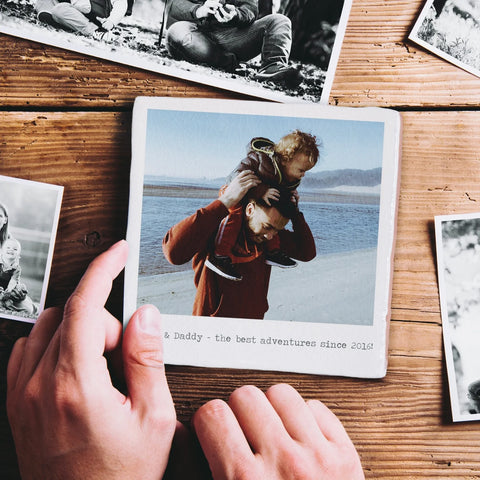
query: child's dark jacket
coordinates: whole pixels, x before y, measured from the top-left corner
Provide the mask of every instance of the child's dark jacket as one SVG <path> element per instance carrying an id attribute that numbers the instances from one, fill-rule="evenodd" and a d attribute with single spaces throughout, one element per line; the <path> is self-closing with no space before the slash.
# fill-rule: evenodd
<path id="1" fill-rule="evenodd" d="M 254 189 L 254 197 L 259 198 L 263 196 L 268 188 L 275 188 L 281 191 L 281 193 L 288 192 L 293 193 L 300 183 L 300 179 L 293 182 L 286 181 L 282 173 L 280 161 L 274 152 L 274 142 L 266 138 L 260 137 L 256 137 L 250 141 L 247 155 L 227 178 L 227 184 L 240 173 L 243 171 L 249 170 L 256 174 L 263 183 Z"/>

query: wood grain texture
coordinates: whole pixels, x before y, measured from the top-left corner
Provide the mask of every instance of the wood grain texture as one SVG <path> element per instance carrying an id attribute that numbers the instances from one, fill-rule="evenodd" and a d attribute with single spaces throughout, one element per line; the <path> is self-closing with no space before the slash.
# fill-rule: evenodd
<path id="1" fill-rule="evenodd" d="M 188 422 L 196 407 L 215 397 L 227 399 L 232 390 L 244 384 L 255 384 L 263 389 L 279 382 L 289 382 L 307 398 L 320 398 L 339 416 L 360 452 L 367 479 L 480 479 L 480 439 L 478 423 L 452 424 L 443 354 L 441 321 L 436 271 L 433 220 L 435 215 L 480 211 L 480 107 L 480 80 L 408 42 L 407 38 L 424 0 L 354 0 L 331 97 L 332 105 L 401 107 L 403 127 L 401 179 L 395 255 L 388 374 L 383 380 L 370 380 L 270 372 L 168 366 L 168 377 L 180 420 Z M 131 109 L 136 95 L 243 98 L 239 95 L 159 75 L 0 34 L 0 174 L 64 185 L 65 189 L 47 304 L 62 305 L 92 258 L 125 235 L 129 185 Z M 11 480 L 19 478 L 5 410 L 6 365 L 14 340 L 29 333 L 30 325 L 0 319 L 0 477 Z M 108 305 L 113 314 L 121 314 L 122 280 L 118 279 Z"/>

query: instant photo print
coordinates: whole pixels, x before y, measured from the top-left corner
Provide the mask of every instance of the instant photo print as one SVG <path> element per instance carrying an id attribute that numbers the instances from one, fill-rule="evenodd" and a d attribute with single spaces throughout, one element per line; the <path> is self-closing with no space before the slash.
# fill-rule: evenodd
<path id="1" fill-rule="evenodd" d="M 467 421 L 480 420 L 480 359 L 478 353 L 478 345 L 480 335 L 480 213 L 469 214 L 437 216 L 435 222 L 438 274 L 445 355 L 447 368 L 452 416 L 453 421 Z"/>
<path id="2" fill-rule="evenodd" d="M 351 7 L 352 0 L 333 0 L 318 2 L 306 2 L 300 7 L 297 2 L 286 0 L 260 1 L 256 2 L 239 0 L 211 2 L 205 15 L 204 0 L 1 0 L 0 5 L 0 32 L 146 70 L 249 95 L 281 102 L 302 102 L 327 103 L 330 93 Z M 184 46 L 192 35 L 191 49 Z"/>
<path id="3" fill-rule="evenodd" d="M 125 326 L 136 308 L 147 303 L 156 305 L 163 314 L 166 362 L 171 364 L 271 370 L 374 378 L 386 375 L 391 288 L 399 174 L 400 116 L 394 111 L 375 108 L 356 109 L 303 104 L 292 105 L 247 101 L 155 98 L 137 98 L 133 112 L 130 196 L 127 236 L 131 249 L 125 275 L 124 318 Z M 236 168 L 247 158 L 247 150 L 276 166 L 278 175 L 288 178 L 288 161 L 279 158 L 281 140 L 298 130 L 314 140 L 320 152 L 316 164 L 307 156 L 295 194 L 289 192 L 288 201 L 294 208 L 297 196 L 299 213 L 284 227 L 280 206 L 264 207 L 246 197 L 236 205 L 240 228 L 234 244 L 234 262 L 245 262 L 242 267 L 250 276 L 237 281 L 225 278 L 206 264 L 225 229 L 222 220 L 234 216 L 233 207 L 228 210 L 222 202 L 236 183 L 253 171 L 237 173 Z M 278 237 L 282 253 L 296 252 L 297 265 L 291 269 L 268 265 L 271 247 L 266 242 Z M 260 168 L 255 178 L 268 183 Z M 250 317 L 238 315 L 240 311 L 252 312 Z"/>
<path id="4" fill-rule="evenodd" d="M 34 323 L 44 308 L 46 295 L 63 192 L 64 187 L 3 176 L 0 176 L 0 317 L 25 322 Z"/>
<path id="5" fill-rule="evenodd" d="M 417 20 L 411 33 L 409 39 L 451 63 L 479 77 L 480 77 L 480 2 L 476 0 L 427 0 L 421 13 Z"/>

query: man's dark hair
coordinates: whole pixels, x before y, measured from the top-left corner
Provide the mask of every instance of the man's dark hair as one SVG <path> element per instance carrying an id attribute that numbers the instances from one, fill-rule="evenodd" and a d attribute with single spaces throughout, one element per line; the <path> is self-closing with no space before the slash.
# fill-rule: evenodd
<path id="1" fill-rule="evenodd" d="M 282 216 L 286 218 L 291 219 L 297 214 L 298 210 L 297 206 L 292 200 L 291 194 L 289 192 L 287 193 L 281 194 L 279 200 L 270 200 L 270 206 L 261 198 L 257 199 L 250 199 L 250 201 L 260 206 L 265 209 L 276 208 Z"/>

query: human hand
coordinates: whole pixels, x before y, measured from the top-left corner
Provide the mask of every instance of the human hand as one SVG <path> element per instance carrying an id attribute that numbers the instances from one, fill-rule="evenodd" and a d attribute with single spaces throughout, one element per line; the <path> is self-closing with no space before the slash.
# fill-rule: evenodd
<path id="1" fill-rule="evenodd" d="M 11 291 L 7 292 L 5 292 L 5 298 L 11 299 L 11 300 L 19 302 L 25 299 L 28 293 L 28 291 L 26 285 L 22 283 L 20 283 L 15 286 Z"/>
<path id="2" fill-rule="evenodd" d="M 238 174 L 230 183 L 219 198 L 220 201 L 228 208 L 230 208 L 240 202 L 240 201 L 250 189 L 261 183 L 260 179 L 251 171 L 245 170 Z"/>
<path id="3" fill-rule="evenodd" d="M 239 478 L 246 480 L 268 479 L 273 480 L 364 480 L 364 476 L 356 450 L 339 420 L 325 405 L 315 400 L 304 401 L 295 389 L 288 385 L 282 384 L 271 387 L 265 394 L 255 387 L 249 386 L 239 388 L 231 395 L 228 404 L 220 400 L 212 400 L 198 410 L 193 419 L 196 432 L 215 480 L 223 480 Z"/>
<path id="4" fill-rule="evenodd" d="M 278 189 L 273 188 L 269 188 L 262 197 L 262 198 L 267 204 L 267 205 L 271 206 L 270 200 L 274 200 L 278 201 L 280 197 L 280 193 Z"/>
<path id="5" fill-rule="evenodd" d="M 97 19 L 105 30 L 109 31 L 113 29 L 115 25 L 114 25 L 113 21 L 108 18 L 105 18 L 97 17 Z"/>
<path id="6" fill-rule="evenodd" d="M 214 14 L 215 19 L 220 23 L 227 23 L 231 21 L 237 14 L 237 10 L 236 10 L 235 6 L 234 6 L 230 4 L 226 4 L 224 5 L 220 5 L 219 7 Z"/>
<path id="7" fill-rule="evenodd" d="M 221 4 L 218 0 L 206 0 L 204 4 L 203 4 L 195 11 L 195 15 L 198 19 L 205 18 L 216 13 Z"/>
<path id="8" fill-rule="evenodd" d="M 124 332 L 122 349 L 123 367 L 128 396 L 113 387 L 104 353 L 118 347 L 121 339 L 122 325 L 103 308 L 113 280 L 124 267 L 128 251 L 126 242 L 119 242 L 92 262 L 63 310 L 52 308 L 45 310 L 39 317 L 28 338 L 21 338 L 16 342 L 9 361 L 7 373 L 7 411 L 15 443 L 22 480 L 39 479 L 84 480 L 125 479 L 159 480 L 164 473 L 175 427 L 175 412 L 165 376 L 159 313 L 154 307 L 144 306 L 135 312 Z"/>
<path id="9" fill-rule="evenodd" d="M 291 200 L 293 204 L 297 207 L 298 207 L 299 199 L 299 195 L 297 190 L 293 190 L 291 194 Z"/>

